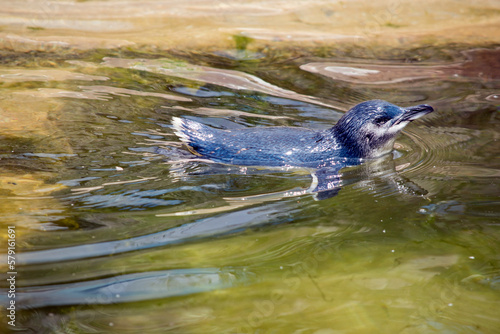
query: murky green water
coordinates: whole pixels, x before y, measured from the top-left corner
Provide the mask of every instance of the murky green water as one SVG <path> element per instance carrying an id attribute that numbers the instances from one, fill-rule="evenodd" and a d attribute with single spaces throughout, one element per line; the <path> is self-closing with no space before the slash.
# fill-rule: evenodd
<path id="1" fill-rule="evenodd" d="M 310 333 L 498 333 L 500 326 L 500 202 L 499 198 L 500 50 L 491 48 L 456 51 L 437 49 L 414 51 L 419 62 L 396 55 L 380 60 L 324 55 L 320 51 L 258 52 L 220 50 L 213 53 L 160 53 L 153 55 L 124 52 L 90 53 L 52 60 L 40 55 L 35 62 L 17 55 L 22 65 L 0 67 L 3 117 L 0 136 L 0 218 L 4 226 L 16 225 L 17 260 L 16 328 L 28 333 Z M 355 103 L 379 97 L 402 106 L 428 103 L 437 111 L 413 123 L 399 136 L 392 156 L 341 171 L 344 186 L 337 196 L 319 201 L 306 191 L 312 180 L 305 171 L 245 168 L 194 160 L 170 129 L 172 116 L 181 116 L 222 128 L 281 125 L 328 128 Z M 26 125 L 28 113 L 35 114 L 35 127 Z M 166 155 L 155 153 L 160 146 Z"/>

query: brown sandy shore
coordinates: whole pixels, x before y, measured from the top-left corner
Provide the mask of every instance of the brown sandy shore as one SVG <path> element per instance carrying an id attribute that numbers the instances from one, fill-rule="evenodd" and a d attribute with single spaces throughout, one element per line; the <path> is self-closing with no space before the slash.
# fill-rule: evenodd
<path id="1" fill-rule="evenodd" d="M 40 50 L 46 51 L 62 48 L 86 49 L 149 45 L 161 48 L 190 48 L 199 50 L 229 47 L 233 44 L 232 35 L 243 35 L 265 43 L 282 41 L 306 46 L 322 44 L 333 45 L 343 41 L 365 45 L 375 44 L 396 47 L 413 47 L 421 45 L 452 43 L 486 44 L 500 43 L 500 1 L 482 0 L 472 2 L 452 0 L 435 1 L 385 0 L 374 1 L 360 0 L 347 1 L 303 0 L 253 0 L 215 1 L 211 0 L 171 1 L 150 0 L 146 1 L 12 1 L 2 0 L 0 18 L 0 48 L 17 51 Z"/>

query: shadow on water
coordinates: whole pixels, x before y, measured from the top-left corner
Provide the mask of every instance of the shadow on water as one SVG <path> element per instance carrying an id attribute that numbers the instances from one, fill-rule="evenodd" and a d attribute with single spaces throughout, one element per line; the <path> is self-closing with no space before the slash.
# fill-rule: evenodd
<path id="1" fill-rule="evenodd" d="M 498 152 L 499 94 L 499 49 L 466 51 L 467 58 L 439 64 L 404 64 L 397 61 L 365 64 L 355 59 L 325 59 L 312 55 L 277 62 L 264 55 L 239 57 L 223 53 L 192 55 L 187 59 L 166 55 L 159 59 L 107 57 L 66 61 L 60 69 L 0 70 L 11 104 L 32 103 L 50 111 L 47 117 L 58 128 L 40 128 L 31 141 L 17 141 L 15 133 L 3 135 L 0 167 L 5 173 L 0 196 L 18 211 L 0 205 L 3 218 L 11 222 L 23 218 L 19 228 L 18 281 L 19 323 L 36 331 L 100 331 L 133 332 L 142 327 L 154 332 L 171 329 L 186 332 L 287 332 L 307 328 L 316 333 L 328 333 L 326 327 L 348 333 L 377 331 L 384 324 L 389 332 L 472 331 L 491 333 L 498 328 L 499 248 Z M 183 116 L 220 128 L 284 125 L 324 129 L 336 122 L 353 104 L 376 97 L 406 106 L 417 102 L 433 105 L 438 111 L 411 124 L 398 138 L 392 155 L 340 171 L 339 192 L 319 202 L 307 190 L 312 182 L 310 171 L 293 169 L 267 169 L 216 164 L 193 157 L 179 142 L 170 125 L 173 116 Z"/>

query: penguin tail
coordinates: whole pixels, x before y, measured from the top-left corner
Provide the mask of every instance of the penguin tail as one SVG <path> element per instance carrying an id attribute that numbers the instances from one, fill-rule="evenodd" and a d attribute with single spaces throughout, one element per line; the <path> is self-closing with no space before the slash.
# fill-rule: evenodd
<path id="1" fill-rule="evenodd" d="M 210 127 L 195 121 L 180 118 L 176 117 L 172 117 L 172 125 L 174 132 L 180 139 L 183 142 L 190 148 L 193 149 L 192 153 L 200 155 L 199 150 L 203 151 L 203 148 L 206 148 L 212 144 L 211 141 L 214 136 L 216 130 Z"/>

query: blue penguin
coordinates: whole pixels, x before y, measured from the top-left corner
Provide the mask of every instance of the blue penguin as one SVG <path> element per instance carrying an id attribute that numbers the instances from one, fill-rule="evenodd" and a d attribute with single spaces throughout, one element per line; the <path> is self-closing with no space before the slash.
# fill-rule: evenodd
<path id="1" fill-rule="evenodd" d="M 280 167 L 300 167 L 317 169 L 313 175 L 318 183 L 314 192 L 333 189 L 338 181 L 337 175 L 340 168 L 359 164 L 365 159 L 377 158 L 391 152 L 397 134 L 410 122 L 435 110 L 431 106 L 425 104 L 404 108 L 382 100 L 373 100 L 359 103 L 351 109 L 331 128 L 321 131 L 295 127 L 256 127 L 232 130 L 216 129 L 191 120 L 174 117 L 172 123 L 175 132 L 192 153 L 215 162 L 234 165 Z"/>

